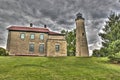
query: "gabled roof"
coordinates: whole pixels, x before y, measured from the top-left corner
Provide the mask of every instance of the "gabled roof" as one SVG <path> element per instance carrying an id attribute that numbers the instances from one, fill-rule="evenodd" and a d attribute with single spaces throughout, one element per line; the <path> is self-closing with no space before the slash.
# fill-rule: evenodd
<path id="1" fill-rule="evenodd" d="M 48 30 L 50 29 L 44 28 L 40 28 L 32 27 L 28 27 L 16 26 L 12 26 L 8 28 L 7 29 L 7 30 L 14 31 L 22 31 L 31 32 L 35 32 L 48 33 L 50 35 L 64 35 L 62 34 L 50 31 Z"/>

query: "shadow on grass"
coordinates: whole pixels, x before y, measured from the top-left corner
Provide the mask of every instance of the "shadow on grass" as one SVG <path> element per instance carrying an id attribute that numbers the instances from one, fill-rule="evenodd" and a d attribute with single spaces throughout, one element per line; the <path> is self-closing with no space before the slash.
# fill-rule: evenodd
<path id="1" fill-rule="evenodd" d="M 32 64 L 23 64 L 21 65 L 15 65 L 14 68 L 21 67 L 42 67 L 40 65 Z"/>
<path id="2" fill-rule="evenodd" d="M 39 67 L 46 68 L 46 66 L 45 64 L 44 66 L 45 62 L 37 64 L 27 64 L 15 65 L 14 68 L 23 67 Z"/>

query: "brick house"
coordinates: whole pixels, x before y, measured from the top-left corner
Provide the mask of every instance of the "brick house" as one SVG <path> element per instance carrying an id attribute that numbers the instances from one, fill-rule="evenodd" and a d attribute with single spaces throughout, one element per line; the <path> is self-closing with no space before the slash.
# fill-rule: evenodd
<path id="1" fill-rule="evenodd" d="M 67 45 L 64 35 L 62 34 L 50 31 L 46 26 L 43 28 L 38 28 L 32 27 L 32 24 L 30 24 L 30 27 L 24 27 L 16 26 L 12 26 L 8 28 L 7 27 L 8 32 L 7 49 L 10 52 L 9 55 L 27 55 L 44 56 L 67 56 Z"/>

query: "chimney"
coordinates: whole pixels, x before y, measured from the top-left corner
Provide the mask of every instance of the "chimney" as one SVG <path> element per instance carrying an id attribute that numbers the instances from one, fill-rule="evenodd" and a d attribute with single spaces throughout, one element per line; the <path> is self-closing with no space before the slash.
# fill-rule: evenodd
<path id="1" fill-rule="evenodd" d="M 46 24 L 45 26 L 44 24 L 44 28 L 47 28 Z"/>
<path id="2" fill-rule="evenodd" d="M 30 27 L 33 27 L 33 25 L 34 24 L 30 23 Z"/>

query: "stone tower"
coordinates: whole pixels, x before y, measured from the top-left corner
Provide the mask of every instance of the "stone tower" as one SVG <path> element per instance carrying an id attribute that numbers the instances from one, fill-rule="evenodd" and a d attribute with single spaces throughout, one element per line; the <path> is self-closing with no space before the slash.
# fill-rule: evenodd
<path id="1" fill-rule="evenodd" d="M 87 57 L 89 56 L 88 47 L 86 35 L 84 23 L 84 18 L 83 18 L 81 13 L 78 13 L 76 16 L 75 23 L 76 21 L 76 56 Z"/>

